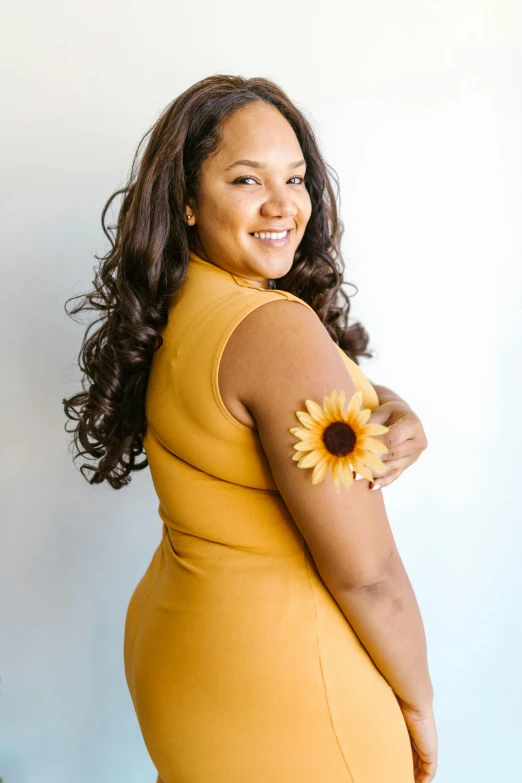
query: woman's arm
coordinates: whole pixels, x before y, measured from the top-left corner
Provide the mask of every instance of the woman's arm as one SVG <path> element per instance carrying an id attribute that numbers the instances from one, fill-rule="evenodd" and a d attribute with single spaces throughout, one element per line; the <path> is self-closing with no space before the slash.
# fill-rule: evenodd
<path id="1" fill-rule="evenodd" d="M 367 478 L 336 488 L 331 471 L 325 472 L 326 462 L 316 462 L 317 450 L 308 453 L 298 466 L 295 458 L 295 439 L 306 434 L 306 425 L 313 426 L 310 414 L 302 416 L 305 403 L 314 406 L 319 420 L 329 433 L 322 446 L 317 435 L 311 437 L 325 459 L 327 448 L 332 455 L 346 454 L 354 445 L 337 408 L 320 407 L 332 390 L 343 391 L 348 401 L 353 399 L 356 389 L 347 368 L 331 338 L 315 315 L 300 305 L 283 300 L 268 303 L 249 314 L 236 328 L 226 347 L 222 361 L 230 360 L 230 366 L 244 369 L 235 375 L 236 394 L 255 419 L 260 440 L 283 500 L 307 544 L 321 578 L 400 701 L 418 711 L 426 710 L 431 703 L 433 694 L 427 663 L 426 644 L 419 609 L 396 547 L 381 492 L 370 492 Z M 321 417 L 326 409 L 331 423 Z"/>

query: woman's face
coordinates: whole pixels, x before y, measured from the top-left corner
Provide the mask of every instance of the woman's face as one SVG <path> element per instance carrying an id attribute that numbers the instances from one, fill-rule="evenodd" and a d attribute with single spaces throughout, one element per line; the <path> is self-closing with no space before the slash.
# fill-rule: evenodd
<path id="1" fill-rule="evenodd" d="M 201 174 L 200 189 L 197 201 L 191 199 L 186 211 L 196 217 L 187 230 L 197 232 L 196 253 L 207 260 L 261 288 L 268 288 L 268 278 L 276 279 L 286 274 L 292 266 L 295 252 L 301 241 L 311 213 L 311 200 L 304 182 L 306 167 L 298 140 L 291 126 L 279 111 L 262 101 L 244 106 L 222 124 L 223 142 L 218 151 L 203 162 Z M 255 237 L 253 232 L 280 231 L 288 229 L 287 237 L 278 241 L 279 246 Z"/>

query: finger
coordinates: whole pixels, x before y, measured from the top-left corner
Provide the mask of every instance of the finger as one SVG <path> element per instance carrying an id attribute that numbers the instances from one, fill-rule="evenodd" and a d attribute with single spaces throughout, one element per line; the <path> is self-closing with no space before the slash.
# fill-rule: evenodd
<path id="1" fill-rule="evenodd" d="M 370 489 L 383 489 L 384 487 L 388 487 L 401 476 L 404 471 L 399 469 L 391 471 L 384 476 L 376 476 L 374 481 L 370 482 Z"/>
<path id="2" fill-rule="evenodd" d="M 408 442 L 415 442 L 417 435 L 417 427 L 409 420 L 402 417 L 387 425 L 389 428 L 387 433 L 375 437 L 382 441 L 389 449 L 395 449 L 399 446 Z"/>
<path id="3" fill-rule="evenodd" d="M 389 448 L 388 454 L 378 454 L 379 459 L 386 465 L 399 459 L 410 459 L 410 462 L 415 461 L 412 459 L 416 455 L 418 450 L 412 447 L 412 441 L 408 440 L 399 444 L 395 444 Z"/>
<path id="4" fill-rule="evenodd" d="M 374 473 L 374 481 L 370 483 L 370 489 L 377 485 L 381 488 L 388 486 L 393 483 L 396 479 L 400 477 L 405 468 L 398 467 L 388 471 L 382 475 L 378 473 Z"/>
<path id="5" fill-rule="evenodd" d="M 371 467 L 371 472 L 376 479 L 384 478 L 390 473 L 396 470 L 404 470 L 411 465 L 411 457 L 400 457 L 402 458 L 390 459 L 383 463 L 385 469 L 381 470 L 375 470 Z"/>

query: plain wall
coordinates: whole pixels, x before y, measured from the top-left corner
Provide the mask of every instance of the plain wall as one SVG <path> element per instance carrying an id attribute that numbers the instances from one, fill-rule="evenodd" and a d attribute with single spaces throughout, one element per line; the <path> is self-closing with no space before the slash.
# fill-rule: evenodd
<path id="1" fill-rule="evenodd" d="M 1 52 L 3 77 L 1 107 L 2 283 L 1 287 L 2 511 L 0 554 L 0 775 L 5 783 L 155 783 L 156 773 L 146 751 L 125 682 L 123 664 L 123 627 L 128 602 L 160 539 L 161 525 L 149 470 L 134 474 L 131 485 L 120 491 L 87 483 L 72 460 L 61 399 L 80 389 L 77 356 L 84 327 L 64 314 L 64 300 L 91 287 L 96 259 L 109 249 L 99 219 L 108 196 L 125 182 L 138 141 L 168 103 L 193 83 L 215 72 L 266 77 L 278 82 L 312 122 L 326 159 L 340 177 L 345 279 L 359 287 L 350 315 L 365 324 L 378 357 L 360 363 L 371 382 L 388 386 L 405 398 L 422 420 L 430 446 L 383 494 L 395 538 L 418 599 L 425 625 L 440 747 L 437 783 L 484 782 L 516 779 L 521 725 L 521 544 L 520 473 L 522 286 L 522 6 L 517 1 L 474 0 L 283 3 L 246 4 L 99 1 L 28 3 L 4 9 Z"/>

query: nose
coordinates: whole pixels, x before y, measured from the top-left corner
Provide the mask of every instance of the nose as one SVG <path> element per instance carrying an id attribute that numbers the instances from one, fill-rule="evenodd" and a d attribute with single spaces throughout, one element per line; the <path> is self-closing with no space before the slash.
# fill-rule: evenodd
<path id="1" fill-rule="evenodd" d="M 298 212 L 298 207 L 295 201 L 285 185 L 281 187 L 275 186 L 270 190 L 268 195 L 261 208 L 261 213 L 265 218 L 290 217 L 294 217 Z"/>

